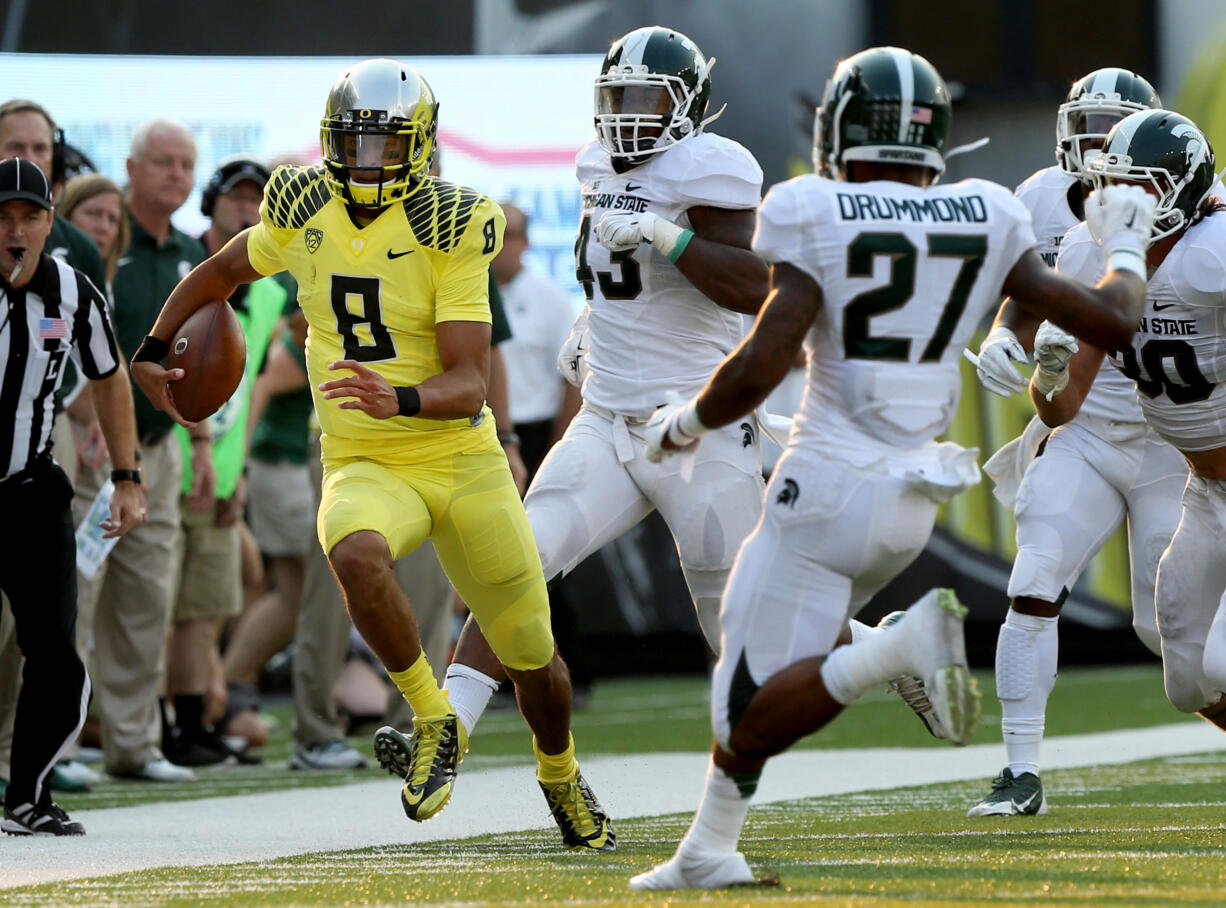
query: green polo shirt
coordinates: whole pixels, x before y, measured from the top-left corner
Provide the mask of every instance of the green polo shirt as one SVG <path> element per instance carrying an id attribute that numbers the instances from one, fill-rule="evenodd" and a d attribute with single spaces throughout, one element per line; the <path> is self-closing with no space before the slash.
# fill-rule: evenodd
<path id="1" fill-rule="evenodd" d="M 128 219 L 131 230 L 131 242 L 127 254 L 122 258 L 113 286 L 114 308 L 114 326 L 117 340 L 125 359 L 130 360 L 153 325 L 171 291 L 190 270 L 206 258 L 205 250 L 198 241 L 172 226 L 166 241 L 161 246 L 128 212 Z M 166 434 L 174 424 L 170 416 L 156 409 L 141 390 L 133 385 L 136 420 L 139 434 Z"/>
<path id="2" fill-rule="evenodd" d="M 309 424 L 314 407 L 309 383 L 300 389 L 272 397 L 262 418 L 254 430 L 251 451 L 252 459 L 271 464 L 283 462 L 299 465 L 307 464 L 309 449 Z M 306 371 L 305 354 L 287 333 L 280 341 L 296 360 L 305 375 Z"/>
<path id="3" fill-rule="evenodd" d="M 46 252 L 70 265 L 85 274 L 102 294 L 106 294 L 106 281 L 104 261 L 95 242 L 90 236 L 63 217 L 56 216 L 53 220 L 51 229 L 45 248 Z"/>
<path id="4" fill-rule="evenodd" d="M 489 301 L 492 319 L 491 330 L 491 346 L 496 346 L 512 338 L 512 334 L 503 304 L 501 292 L 491 268 L 489 275 Z"/>

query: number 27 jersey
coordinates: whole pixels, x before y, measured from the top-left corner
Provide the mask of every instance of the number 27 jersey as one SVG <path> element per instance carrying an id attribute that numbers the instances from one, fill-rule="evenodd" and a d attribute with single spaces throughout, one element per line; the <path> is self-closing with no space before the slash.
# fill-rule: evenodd
<path id="1" fill-rule="evenodd" d="M 808 274 L 822 289 L 823 303 L 804 341 L 808 355 L 808 383 L 794 429 L 793 442 L 824 444 L 835 434 L 895 448 L 916 449 L 947 430 L 961 393 L 960 355 L 980 320 L 998 304 L 1005 278 L 1023 254 L 1037 245 L 1028 211 L 1005 187 L 979 179 L 926 188 L 890 181 L 846 183 L 807 174 L 773 187 L 759 211 L 753 249 L 772 263 L 786 262 Z"/>

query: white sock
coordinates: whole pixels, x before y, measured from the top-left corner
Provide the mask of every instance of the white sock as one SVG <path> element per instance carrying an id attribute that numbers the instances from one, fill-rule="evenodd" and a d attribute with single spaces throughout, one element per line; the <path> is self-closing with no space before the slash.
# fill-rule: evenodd
<path id="1" fill-rule="evenodd" d="M 477 723 L 487 706 L 492 696 L 498 689 L 500 682 L 468 666 L 454 663 L 448 666 L 444 682 L 444 688 L 448 695 L 449 702 L 469 736 L 473 734 Z"/>
<path id="2" fill-rule="evenodd" d="M 872 686 L 884 683 L 907 672 L 908 663 L 906 641 L 894 626 L 884 629 L 866 628 L 867 633 L 856 640 L 853 626 L 853 643 L 835 648 L 825 659 L 821 668 L 821 676 L 826 689 L 837 702 L 847 706 Z"/>
<path id="3" fill-rule="evenodd" d="M 678 847 L 679 854 L 687 850 L 705 854 L 736 852 L 740 836 L 750 804 L 751 795 L 756 787 L 756 778 L 741 781 L 749 791 L 742 795 L 741 788 L 733 778 L 709 760 L 705 793 L 690 828 Z"/>
<path id="4" fill-rule="evenodd" d="M 1024 773 L 1038 773 L 1038 755 L 1044 732 L 1046 704 L 1056 680 L 1058 656 L 1058 617 L 1042 617 L 1023 614 L 1010 609 L 999 634 L 996 655 L 996 683 L 1002 710 L 1001 727 L 1010 769 L 1016 777 Z"/>

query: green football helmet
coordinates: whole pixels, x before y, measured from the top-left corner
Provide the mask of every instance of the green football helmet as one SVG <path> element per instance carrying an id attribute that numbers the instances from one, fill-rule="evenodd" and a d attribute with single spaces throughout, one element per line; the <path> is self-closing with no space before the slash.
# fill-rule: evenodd
<path id="1" fill-rule="evenodd" d="M 705 117 L 711 91 L 710 72 L 716 59 L 707 60 L 694 42 L 680 32 L 657 26 L 636 29 L 612 44 L 595 81 L 595 125 L 599 144 L 613 158 L 636 164 L 698 134 L 722 113 L 722 109 L 711 117 Z"/>
<path id="2" fill-rule="evenodd" d="M 1085 165 L 1098 151 L 1082 147 L 1087 143 L 1102 139 L 1116 122 L 1137 111 L 1162 107 L 1161 100 L 1152 85 L 1136 73 L 1121 68 L 1109 67 L 1096 70 L 1074 82 L 1064 103 L 1058 108 L 1056 157 L 1060 170 L 1086 180 Z"/>
<path id="3" fill-rule="evenodd" d="M 862 51 L 840 62 L 828 82 L 815 119 L 813 156 L 817 172 L 833 177 L 848 160 L 917 165 L 933 169 L 938 175 L 944 171 L 944 158 L 951 120 L 951 104 L 948 89 L 938 71 L 923 57 L 897 47 L 878 47 Z"/>
<path id="4" fill-rule="evenodd" d="M 1158 109 L 1135 112 L 1119 121 L 1107 134 L 1101 153 L 1092 158 L 1085 167 L 1097 190 L 1113 183 L 1130 183 L 1152 187 L 1158 199 L 1152 234 L 1153 240 L 1161 239 L 1190 226 L 1205 199 L 1210 195 L 1216 179 L 1214 152 L 1202 131 L 1188 118 L 1168 110 Z"/>

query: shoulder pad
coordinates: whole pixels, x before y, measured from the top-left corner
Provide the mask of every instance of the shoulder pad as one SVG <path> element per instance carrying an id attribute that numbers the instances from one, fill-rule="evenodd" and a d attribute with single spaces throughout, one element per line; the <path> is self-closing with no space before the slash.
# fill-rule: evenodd
<path id="1" fill-rule="evenodd" d="M 403 202 L 406 217 L 417 241 L 423 246 L 447 253 L 453 249 L 463 234 L 477 206 L 486 200 L 484 196 L 473 190 L 439 179 L 429 179 Z"/>
<path id="2" fill-rule="evenodd" d="M 284 229 L 299 229 L 332 198 L 324 182 L 322 167 L 283 166 L 276 169 L 271 176 L 265 190 L 267 211 L 273 227 Z"/>

